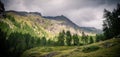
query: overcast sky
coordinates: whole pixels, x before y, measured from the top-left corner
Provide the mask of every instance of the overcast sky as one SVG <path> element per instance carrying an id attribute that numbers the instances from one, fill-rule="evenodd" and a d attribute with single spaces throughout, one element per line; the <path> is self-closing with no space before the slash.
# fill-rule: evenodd
<path id="1" fill-rule="evenodd" d="M 44 16 L 54 16 L 63 15 L 69 18 L 69 19 L 75 23 L 80 26 L 95 27 L 95 28 L 102 29 L 102 20 L 104 19 L 103 16 L 103 11 L 105 8 L 109 10 L 111 10 L 116 7 L 116 4 L 119 3 L 120 3 L 120 0 L 2 0 L 0 1 L 4 2 L 5 6 L 5 9 L 8 10 L 24 11 L 31 12 L 39 12 Z"/>

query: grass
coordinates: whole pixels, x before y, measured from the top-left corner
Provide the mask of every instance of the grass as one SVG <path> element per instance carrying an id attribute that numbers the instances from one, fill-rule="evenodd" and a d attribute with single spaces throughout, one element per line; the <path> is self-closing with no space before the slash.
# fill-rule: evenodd
<path id="1" fill-rule="evenodd" d="M 47 24 L 50 23 L 47 19 L 47 21 L 43 19 L 41 18 L 43 17 L 37 16 L 23 16 L 17 15 L 13 13 L 7 13 L 7 18 L 6 18 L 0 22 L 0 26 L 2 26 L 0 28 L 4 29 L 2 30 L 6 32 L 7 32 L 9 28 L 10 32 L 17 32 L 24 33 L 22 34 L 28 33 L 33 36 L 36 37 L 40 37 L 45 36 L 49 38 L 50 38 L 50 34 L 49 36 L 50 33 L 49 33 L 45 30 L 43 26 L 40 26 L 42 25 L 37 22 L 35 22 L 37 18 L 39 21 L 44 20 L 43 24 L 49 25 Z"/>
<path id="2" fill-rule="evenodd" d="M 49 57 L 51 54 L 52 56 L 51 57 L 119 57 L 120 55 L 119 56 L 120 52 L 119 50 L 120 48 L 120 39 L 109 39 L 111 40 L 102 41 L 97 43 L 89 44 L 91 45 L 79 46 L 52 46 L 38 47 L 28 50 L 23 53 L 21 57 L 30 57 L 34 56 L 35 57 L 48 56 Z"/>
<path id="3" fill-rule="evenodd" d="M 90 46 L 89 47 L 85 47 L 82 49 L 83 50 L 81 51 L 86 53 L 98 50 L 100 48 L 97 46 Z"/>

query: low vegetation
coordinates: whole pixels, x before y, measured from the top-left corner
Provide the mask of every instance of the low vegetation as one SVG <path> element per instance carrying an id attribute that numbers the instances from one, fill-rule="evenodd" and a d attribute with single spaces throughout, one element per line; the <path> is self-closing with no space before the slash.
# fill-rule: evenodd
<path id="1" fill-rule="evenodd" d="M 50 47 L 52 46 L 47 47 L 49 46 L 39 47 L 33 48 L 24 52 L 21 57 L 32 57 L 32 56 L 36 57 L 47 56 L 48 54 L 48 57 L 51 55 L 54 55 L 50 57 L 119 57 L 120 55 L 119 56 L 120 51 L 117 51 L 120 49 L 119 45 L 120 47 L 120 39 L 109 39 L 111 40 L 102 41 L 97 43 L 89 44 L 91 45 L 77 46 L 56 46 L 52 47 L 54 46 Z M 108 46 L 110 47 L 105 47 Z"/>
<path id="2" fill-rule="evenodd" d="M 84 47 L 82 51 L 83 52 L 87 53 L 98 50 L 100 48 L 97 46 L 91 46 L 87 47 Z"/>

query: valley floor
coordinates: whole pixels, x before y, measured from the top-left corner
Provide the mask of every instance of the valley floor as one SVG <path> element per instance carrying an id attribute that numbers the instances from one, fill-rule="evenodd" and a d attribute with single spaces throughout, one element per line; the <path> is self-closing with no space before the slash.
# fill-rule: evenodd
<path id="1" fill-rule="evenodd" d="M 112 39 L 104 41 L 103 41 L 96 43 L 94 43 L 89 45 L 79 46 L 55 46 L 47 47 L 49 46 L 43 47 L 39 47 L 33 48 L 24 52 L 21 56 L 22 57 L 120 57 L 120 39 L 118 38 L 114 38 L 116 39 Z"/>

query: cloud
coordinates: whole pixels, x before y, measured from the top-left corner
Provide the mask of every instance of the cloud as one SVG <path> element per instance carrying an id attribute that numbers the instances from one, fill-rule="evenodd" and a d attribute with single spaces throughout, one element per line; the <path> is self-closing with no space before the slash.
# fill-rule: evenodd
<path id="1" fill-rule="evenodd" d="M 6 10 L 10 10 L 25 11 L 29 11 L 27 12 L 32 11 L 32 12 L 35 11 L 40 12 L 43 14 L 41 15 L 47 16 L 51 16 L 64 15 L 74 22 L 75 23 L 80 26 L 84 26 L 95 27 L 101 29 L 102 29 L 103 11 L 105 8 L 111 10 L 115 7 L 117 3 L 120 3 L 120 0 L 1 0 L 4 2 Z"/>

